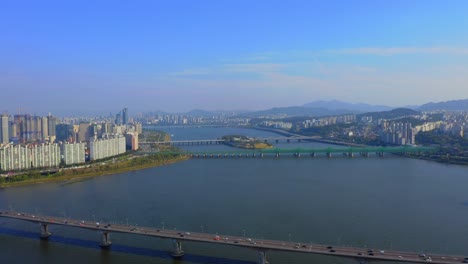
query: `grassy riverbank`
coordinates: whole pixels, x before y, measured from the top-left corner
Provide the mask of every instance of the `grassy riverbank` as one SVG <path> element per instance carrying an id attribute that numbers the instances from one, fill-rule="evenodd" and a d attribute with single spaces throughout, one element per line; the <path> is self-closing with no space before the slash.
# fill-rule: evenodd
<path id="1" fill-rule="evenodd" d="M 15 177 L 16 179 L 11 179 L 10 181 L 3 179 L 0 183 L 0 188 L 27 185 L 32 184 L 47 183 L 61 181 L 76 181 L 88 178 L 106 175 L 116 174 L 125 172 L 138 170 L 170 164 L 188 159 L 188 157 L 183 155 L 174 155 L 152 154 L 153 155 L 141 156 L 129 156 L 122 160 L 114 163 L 103 163 L 87 165 L 83 168 L 75 168 L 61 169 L 58 173 L 47 175 L 42 175 L 38 172 L 34 172 Z"/>

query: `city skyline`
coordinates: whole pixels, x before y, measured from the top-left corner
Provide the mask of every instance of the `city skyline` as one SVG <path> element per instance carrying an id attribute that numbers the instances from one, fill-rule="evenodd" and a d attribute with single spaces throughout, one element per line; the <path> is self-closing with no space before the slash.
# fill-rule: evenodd
<path id="1" fill-rule="evenodd" d="M 463 85 L 468 82 L 468 22 L 465 18 L 468 3 L 459 0 L 446 3 L 434 1 L 394 1 L 390 3 L 361 1 L 316 3 L 307 1 L 294 1 L 286 3 L 279 1 L 240 1 L 225 3 L 172 1 L 168 2 L 141 1 L 137 4 L 108 2 L 69 3 L 58 1 L 30 2 L 26 5 L 8 0 L 0 12 L 0 22 L 5 25 L 0 31 L 4 39 L 0 45 L 0 84 L 3 98 L 14 99 L 3 101 L 0 110 L 14 114 L 20 108 L 23 112 L 84 113 L 115 113 L 117 105 L 126 106 L 134 112 L 161 110 L 171 112 L 184 112 L 194 109 L 219 110 L 260 110 L 275 107 L 301 105 L 312 101 L 335 99 L 355 103 L 385 104 L 394 107 L 468 98 L 468 90 Z"/>

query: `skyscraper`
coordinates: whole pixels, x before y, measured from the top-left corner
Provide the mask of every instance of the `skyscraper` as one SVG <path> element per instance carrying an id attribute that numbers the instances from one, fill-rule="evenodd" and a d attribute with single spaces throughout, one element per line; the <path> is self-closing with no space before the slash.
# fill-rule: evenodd
<path id="1" fill-rule="evenodd" d="M 124 125 L 127 125 L 128 123 L 128 109 L 126 108 L 125 107 L 122 111 L 122 120 Z"/>
<path id="2" fill-rule="evenodd" d="M 56 136 L 56 118 L 52 116 L 49 115 L 48 118 L 48 136 L 52 137 L 55 136 Z"/>
<path id="3" fill-rule="evenodd" d="M 5 144 L 9 142 L 9 126 L 8 115 L 1 115 L 0 118 L 0 144 Z"/>

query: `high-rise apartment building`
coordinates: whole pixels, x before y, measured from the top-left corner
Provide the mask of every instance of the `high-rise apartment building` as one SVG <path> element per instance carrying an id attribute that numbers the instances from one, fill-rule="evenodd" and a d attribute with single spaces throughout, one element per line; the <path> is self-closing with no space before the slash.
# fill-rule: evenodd
<path id="1" fill-rule="evenodd" d="M 44 138 L 48 138 L 49 137 L 48 124 L 48 117 L 42 117 L 42 135 Z"/>
<path id="2" fill-rule="evenodd" d="M 127 149 L 134 151 L 138 150 L 139 147 L 138 134 L 137 132 L 130 133 L 132 132 L 127 132 L 125 136 L 126 136 L 126 143 Z"/>
<path id="3" fill-rule="evenodd" d="M 0 149 L 0 170 L 3 171 L 21 170 L 26 169 L 31 169 L 31 157 L 30 153 L 29 148 L 21 145 L 8 145 Z"/>
<path id="4" fill-rule="evenodd" d="M 32 168 L 42 168 L 57 167 L 60 165 L 61 157 L 60 148 L 58 144 L 42 144 L 38 145 L 30 147 L 31 155 Z"/>
<path id="5" fill-rule="evenodd" d="M 97 160 L 106 158 L 114 156 L 125 153 L 126 149 L 126 138 L 120 135 L 113 138 L 96 140 L 90 141 L 89 150 L 90 160 Z"/>
<path id="6" fill-rule="evenodd" d="M 84 142 L 88 141 L 89 137 L 89 128 L 90 124 L 88 123 L 81 123 L 80 125 L 79 123 L 79 128 L 77 140 L 79 142 Z"/>
<path id="7" fill-rule="evenodd" d="M 56 135 L 56 124 L 57 122 L 55 117 L 49 115 L 47 118 L 48 126 L 48 136 L 51 137 L 55 137 Z"/>
<path id="8" fill-rule="evenodd" d="M 1 115 L 0 118 L 0 145 L 3 144 L 7 144 L 9 141 L 9 119 L 8 115 Z"/>
<path id="9" fill-rule="evenodd" d="M 85 161 L 85 143 L 75 143 L 71 144 L 67 143 L 63 143 L 61 147 L 63 161 L 65 165 L 78 164 L 84 163 Z"/>

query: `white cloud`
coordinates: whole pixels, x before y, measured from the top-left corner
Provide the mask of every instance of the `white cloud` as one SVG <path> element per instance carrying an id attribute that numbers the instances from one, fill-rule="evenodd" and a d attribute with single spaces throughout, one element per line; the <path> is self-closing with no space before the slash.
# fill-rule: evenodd
<path id="1" fill-rule="evenodd" d="M 468 55 L 468 48 L 462 47 L 359 47 L 361 48 L 340 49 L 327 51 L 331 53 L 344 54 L 371 55 L 388 56 L 392 55 L 409 54 L 439 54 L 462 55 Z"/>

